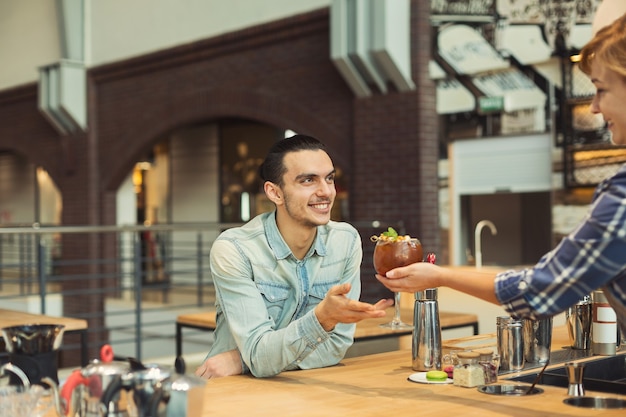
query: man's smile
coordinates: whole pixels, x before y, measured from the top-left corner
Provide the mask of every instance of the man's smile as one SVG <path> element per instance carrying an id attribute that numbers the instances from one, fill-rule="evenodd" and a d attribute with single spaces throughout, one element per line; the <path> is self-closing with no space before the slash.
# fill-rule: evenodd
<path id="1" fill-rule="evenodd" d="M 327 210 L 330 206 L 330 202 L 326 202 L 322 203 L 316 203 L 310 204 L 311 207 L 318 210 Z"/>

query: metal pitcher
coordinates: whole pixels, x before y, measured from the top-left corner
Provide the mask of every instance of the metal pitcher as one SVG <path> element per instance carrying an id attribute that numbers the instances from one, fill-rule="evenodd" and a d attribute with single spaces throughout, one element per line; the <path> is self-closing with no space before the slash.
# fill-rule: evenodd
<path id="1" fill-rule="evenodd" d="M 28 324 L 2 328 L 1 331 L 11 363 L 18 367 L 25 373 L 32 384 L 40 384 L 43 378 L 49 378 L 58 385 L 58 350 L 61 344 L 65 326 L 52 324 Z M 19 381 L 11 376 L 11 384 L 15 384 Z"/>
<path id="2" fill-rule="evenodd" d="M 529 319 L 525 319 L 523 323 L 524 327 L 524 354 L 526 362 L 531 363 L 539 363 L 544 364 L 550 361 L 550 357 L 553 321 L 552 316 L 550 318 L 535 320 Z"/>
<path id="3" fill-rule="evenodd" d="M 568 308 L 566 312 L 566 323 L 568 330 L 570 345 L 573 349 L 586 350 L 590 349 L 591 345 L 592 311 L 592 307 L 591 296 L 587 295 L 583 299 L 579 300 L 576 304 Z"/>

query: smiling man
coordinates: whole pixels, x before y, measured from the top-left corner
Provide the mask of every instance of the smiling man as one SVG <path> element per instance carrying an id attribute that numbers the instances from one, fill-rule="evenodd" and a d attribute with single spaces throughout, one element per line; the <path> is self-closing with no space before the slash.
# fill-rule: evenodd
<path id="1" fill-rule="evenodd" d="M 205 361 L 196 371 L 196 375 L 212 378 L 249 372 L 258 377 L 272 376 L 286 370 L 307 369 L 335 365 L 341 360 L 352 343 L 356 322 L 368 318 L 383 317 L 392 300 L 382 300 L 374 305 L 358 301 L 360 294 L 360 265 L 363 256 L 360 235 L 350 224 L 330 221 L 330 215 L 336 194 L 334 165 L 323 144 L 313 137 L 296 135 L 276 143 L 270 150 L 259 171 L 264 184 L 265 195 L 276 205 L 275 211 L 259 215 L 242 227 L 227 230 L 220 235 L 211 249 L 210 264 L 216 291 L 217 324 L 214 343 Z"/>

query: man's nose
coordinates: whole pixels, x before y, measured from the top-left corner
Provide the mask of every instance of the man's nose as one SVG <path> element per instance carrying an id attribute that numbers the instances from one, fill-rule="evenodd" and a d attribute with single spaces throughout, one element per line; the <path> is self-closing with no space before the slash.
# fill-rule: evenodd
<path id="1" fill-rule="evenodd" d="M 334 183 L 321 182 L 320 186 L 318 188 L 318 194 L 323 195 L 328 195 L 332 193 L 335 189 Z"/>

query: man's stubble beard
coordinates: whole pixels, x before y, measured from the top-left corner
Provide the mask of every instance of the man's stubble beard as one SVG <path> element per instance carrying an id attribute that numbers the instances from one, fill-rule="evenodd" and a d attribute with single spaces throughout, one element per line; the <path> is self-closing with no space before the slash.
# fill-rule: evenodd
<path id="1" fill-rule="evenodd" d="M 321 223 L 315 223 L 311 221 L 305 217 L 299 218 L 294 216 L 290 207 L 290 200 L 288 196 L 284 193 L 284 204 L 287 215 L 293 219 L 297 220 L 304 226 L 312 228 L 316 228 L 317 226 L 324 225 L 328 223 L 328 221 Z M 333 201 L 329 201 L 329 210 L 332 210 Z"/>

